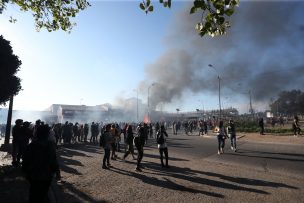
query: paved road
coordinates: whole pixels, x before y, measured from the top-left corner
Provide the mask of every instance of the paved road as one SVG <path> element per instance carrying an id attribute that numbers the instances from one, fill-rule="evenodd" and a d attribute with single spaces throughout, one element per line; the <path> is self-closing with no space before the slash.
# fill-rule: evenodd
<path id="1" fill-rule="evenodd" d="M 202 137 L 196 136 L 177 135 L 169 134 L 168 142 L 169 148 L 169 152 L 178 152 L 199 159 L 206 160 L 231 164 L 244 166 L 249 168 L 253 167 L 256 169 L 273 172 L 281 174 L 281 173 L 296 177 L 300 176 L 304 177 L 303 170 L 304 172 L 304 146 L 300 145 L 276 144 L 253 142 L 238 141 L 238 152 L 233 152 L 230 148 L 230 141 L 226 139 L 225 154 L 221 155 L 217 155 L 217 141 L 215 136 Z"/>
<path id="2" fill-rule="evenodd" d="M 51 193 L 53 198 L 51 202 L 73 203 L 78 202 L 153 202 L 213 202 L 217 203 L 226 202 L 304 202 L 304 175 L 296 178 L 287 175 L 295 175 L 303 169 L 303 146 L 291 145 L 263 144 L 239 141 L 239 152 L 235 153 L 230 151 L 227 144 L 225 155 L 217 155 L 217 142 L 215 138 L 207 138 L 195 136 L 174 136 L 169 134 L 170 169 L 161 169 L 159 161 L 159 157 L 155 141 L 148 143 L 143 161 L 144 171 L 140 173 L 134 171 L 136 162 L 129 157 L 126 162 L 119 159 L 111 162 L 113 167 L 109 170 L 103 170 L 100 163 L 104 153 L 99 146 L 87 143 L 63 146 L 58 150 L 63 180 L 61 183 L 52 185 Z M 26 202 L 28 188 L 28 184 L 15 168 L 9 167 L 2 169 L 7 173 L 0 174 L 0 202 Z M 117 153 L 121 157 L 123 153 Z"/>

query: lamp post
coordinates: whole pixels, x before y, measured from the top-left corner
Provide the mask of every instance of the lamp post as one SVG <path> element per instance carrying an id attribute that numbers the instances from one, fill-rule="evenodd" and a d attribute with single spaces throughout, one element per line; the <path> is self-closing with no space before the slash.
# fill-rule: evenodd
<path id="1" fill-rule="evenodd" d="M 219 83 L 218 87 L 219 99 L 219 119 L 221 119 L 221 92 L 220 94 L 221 90 L 221 81 L 220 83 L 221 80 L 220 75 L 218 73 L 217 69 L 211 64 L 208 65 L 208 66 L 214 69 L 216 72 L 218 76 L 218 85 Z"/>
<path id="2" fill-rule="evenodd" d="M 137 124 L 139 121 L 139 115 L 138 102 L 138 89 L 134 89 L 135 92 L 136 90 L 136 93 L 137 97 L 136 95 L 137 101 L 136 105 L 137 111 L 136 113 L 137 117 Z"/>
<path id="3" fill-rule="evenodd" d="M 150 88 L 156 84 L 154 83 L 152 83 L 148 88 L 148 96 L 147 100 L 148 106 L 148 122 L 150 122 L 150 105 L 149 100 L 150 94 L 149 96 L 150 92 Z"/>
<path id="4" fill-rule="evenodd" d="M 5 135 L 5 139 L 4 143 L 6 147 L 8 147 L 10 139 L 11 129 L 12 114 L 13 108 L 13 95 L 11 95 L 10 98 L 9 102 L 9 106 L 7 120 L 6 130 Z"/>

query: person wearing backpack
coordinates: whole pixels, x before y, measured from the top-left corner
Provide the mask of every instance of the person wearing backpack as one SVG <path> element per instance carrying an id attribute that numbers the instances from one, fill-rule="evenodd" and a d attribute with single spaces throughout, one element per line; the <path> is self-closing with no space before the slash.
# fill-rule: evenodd
<path id="1" fill-rule="evenodd" d="M 110 153 L 112 145 L 113 142 L 114 144 L 114 139 L 110 131 L 111 131 L 111 124 L 107 124 L 106 127 L 105 131 L 100 137 L 100 147 L 101 145 L 104 149 L 103 165 L 102 166 L 103 169 L 109 169 L 110 165 Z"/>
<path id="2" fill-rule="evenodd" d="M 229 136 L 227 137 L 230 137 L 231 149 L 232 150 L 235 152 L 237 151 L 236 146 L 236 133 L 234 121 L 231 119 L 230 119 L 227 127 L 227 131 Z"/>
<path id="3" fill-rule="evenodd" d="M 165 129 L 164 125 L 161 125 L 160 129 L 157 133 L 157 142 L 160 155 L 161 165 L 164 169 L 164 167 L 169 168 L 168 161 L 168 149 L 165 136 L 168 137 L 168 135 Z M 163 159 L 163 154 L 165 154 L 166 164 L 166 165 L 164 164 Z"/>
<path id="4" fill-rule="evenodd" d="M 218 145 L 218 153 L 219 155 L 224 153 L 225 139 L 227 139 L 227 137 L 228 137 L 224 127 L 224 124 L 222 120 L 219 123 L 219 128 L 217 133 Z"/>
<path id="5" fill-rule="evenodd" d="M 134 153 L 133 141 L 134 137 L 132 127 L 132 125 L 128 124 L 126 128 L 126 140 L 125 142 L 127 146 L 127 149 L 123 157 L 123 160 L 125 160 L 127 156 L 131 153 L 134 160 L 135 160 Z"/>
<path id="6" fill-rule="evenodd" d="M 143 149 L 146 139 L 147 135 L 147 131 L 145 129 L 144 124 L 139 124 L 139 126 L 137 128 L 137 135 L 138 136 L 134 137 L 134 143 L 136 148 L 138 152 L 137 159 L 137 165 L 135 170 L 139 172 L 141 172 L 141 163 L 143 156 Z"/>

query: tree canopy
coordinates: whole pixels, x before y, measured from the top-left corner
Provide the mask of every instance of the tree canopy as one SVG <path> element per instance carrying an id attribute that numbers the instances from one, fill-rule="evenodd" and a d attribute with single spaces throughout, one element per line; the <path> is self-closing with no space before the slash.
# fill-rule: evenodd
<path id="1" fill-rule="evenodd" d="M 13 51 L 9 41 L 5 40 L 2 35 L 1 37 L 0 35 L 0 105 L 4 104 L 9 100 L 12 95 L 14 96 L 18 94 L 21 89 L 20 78 L 17 77 L 16 74 L 19 70 L 21 64 L 22 64 L 18 57 L 17 56 L 13 54 Z"/>
<path id="2" fill-rule="evenodd" d="M 283 91 L 279 94 L 277 99 L 272 102 L 271 103 L 270 105 L 271 111 L 277 114 L 292 115 L 300 114 L 304 114 L 304 92 L 303 92 L 300 90 L 292 90 L 290 91 Z"/>
<path id="3" fill-rule="evenodd" d="M 201 20 L 196 24 L 195 28 L 198 32 L 201 37 L 206 35 L 214 36 L 226 34 L 226 29 L 230 27 L 230 23 L 227 17 L 233 15 L 235 7 L 239 5 L 239 0 L 194 0 L 193 5 L 190 10 L 190 14 L 201 12 Z M 153 12 L 154 8 L 150 0 L 143 0 L 143 2 L 139 4 L 140 8 L 146 13 Z M 171 8 L 172 0 L 158 0 L 164 7 Z"/>
<path id="4" fill-rule="evenodd" d="M 10 3 L 20 6 L 21 11 L 29 11 L 32 13 L 35 20 L 36 29 L 39 31 L 41 28 L 45 28 L 49 31 L 55 31 L 60 29 L 67 32 L 71 31 L 75 23 L 71 23 L 71 18 L 76 16 L 76 14 L 90 6 L 89 2 L 86 0 L 0 0 L 0 12 L 1 14 L 9 2 Z M 13 22 L 12 18 L 10 21 Z"/>
<path id="5" fill-rule="evenodd" d="M 19 6 L 22 11 L 29 11 L 32 13 L 35 20 L 36 28 L 39 32 L 40 28 L 45 28 L 49 31 L 55 31 L 60 29 L 64 31 L 70 32 L 75 24 L 71 22 L 71 19 L 76 16 L 79 12 L 87 8 L 91 4 L 86 0 L 0 0 L 0 14 L 2 13 L 8 3 L 11 3 Z M 193 0 L 193 5 L 189 12 L 191 14 L 201 12 L 201 17 L 200 21 L 196 23 L 195 28 L 200 36 L 210 35 L 211 36 L 222 35 L 226 33 L 226 29 L 230 27 L 230 23 L 228 19 L 234 13 L 235 7 L 239 5 L 239 0 Z M 154 8 L 151 0 L 143 0 L 138 6 L 147 14 L 154 11 Z M 171 8 L 172 0 L 158 0 L 165 8 Z M 15 19 L 11 18 L 9 22 L 15 22 Z"/>

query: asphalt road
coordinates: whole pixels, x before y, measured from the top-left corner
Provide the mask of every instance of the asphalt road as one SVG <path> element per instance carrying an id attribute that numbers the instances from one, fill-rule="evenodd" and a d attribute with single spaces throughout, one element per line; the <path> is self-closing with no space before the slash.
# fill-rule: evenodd
<path id="1" fill-rule="evenodd" d="M 216 136 L 200 137 L 199 136 L 175 135 L 169 133 L 168 144 L 169 152 L 177 152 L 202 160 L 202 165 L 204 160 L 228 164 L 239 165 L 243 167 L 254 168 L 260 170 L 296 177 L 304 177 L 304 146 L 300 145 L 262 143 L 238 140 L 237 144 L 238 152 L 233 152 L 230 148 L 230 140 L 226 140 L 225 153 L 221 155 L 217 155 L 217 141 Z"/>

